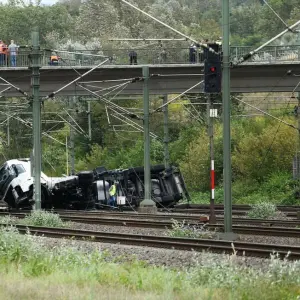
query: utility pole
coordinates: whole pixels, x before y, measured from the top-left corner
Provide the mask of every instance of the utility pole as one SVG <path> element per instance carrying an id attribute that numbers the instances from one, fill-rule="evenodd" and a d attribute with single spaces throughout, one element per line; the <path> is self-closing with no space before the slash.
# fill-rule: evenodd
<path id="1" fill-rule="evenodd" d="M 150 139 L 149 116 L 149 101 L 150 103 L 149 94 L 149 67 L 147 66 L 142 67 L 144 83 L 143 84 L 143 100 L 144 116 L 143 120 L 144 130 L 144 200 L 140 204 L 139 211 L 146 213 L 157 213 L 157 208 L 155 202 L 151 198 L 151 172 L 150 167 L 151 169 L 150 160 Z"/>
<path id="2" fill-rule="evenodd" d="M 8 117 L 7 120 L 7 146 L 10 147 L 10 117 Z M 9 114 L 9 106 L 7 106 L 7 110 Z"/>
<path id="3" fill-rule="evenodd" d="M 32 80 L 33 104 L 32 102 L 33 110 L 33 197 L 35 202 L 34 207 L 35 210 L 41 210 L 41 185 L 40 181 L 41 177 L 41 118 L 41 106 L 39 94 L 40 86 L 40 75 L 39 71 L 40 67 L 40 54 L 39 37 L 39 33 L 38 28 L 35 28 L 32 33 L 32 54 L 31 52 L 32 62 L 31 66 L 32 70 Z"/>
<path id="4" fill-rule="evenodd" d="M 87 110 L 88 118 L 88 133 L 89 138 L 90 142 L 92 138 L 91 119 L 91 105 L 90 101 L 86 102 L 88 103 L 88 112 Z"/>
<path id="5" fill-rule="evenodd" d="M 168 100 L 168 95 L 164 95 L 163 98 L 163 105 L 164 103 L 163 110 L 164 129 L 164 160 L 165 168 L 167 169 L 169 166 L 169 150 L 168 145 L 169 141 L 169 137 L 168 118 L 168 105 L 166 105 L 166 104 Z"/>
<path id="6" fill-rule="evenodd" d="M 299 169 L 300 151 L 300 92 L 297 93 L 298 105 L 297 109 L 298 127 L 298 145 L 297 149 L 298 151 L 296 156 L 297 168 L 298 189 L 298 193 L 297 193 L 299 196 L 300 186 L 300 174 Z M 297 218 L 300 219 L 300 210 L 295 214 L 297 214 Z M 299 36 L 300 38 L 300 33 Z"/>
<path id="7" fill-rule="evenodd" d="M 210 173 L 211 191 L 210 196 L 210 212 L 209 223 L 212 224 L 216 224 L 215 207 L 214 199 L 215 199 L 215 182 L 214 161 L 214 134 L 213 121 L 213 117 L 217 117 L 215 115 L 215 111 L 212 107 L 212 95 L 208 93 L 207 104 L 207 112 L 208 130 L 210 153 L 210 160 L 211 164 Z"/>
<path id="8" fill-rule="evenodd" d="M 300 158 L 300 92 L 297 93 L 298 105 L 297 110 L 298 128 L 298 142 L 297 149 L 296 160 L 297 165 L 296 167 L 297 173 L 298 189 L 298 193 L 300 190 L 300 169 L 299 171 L 300 162 L 299 164 Z"/>
<path id="9" fill-rule="evenodd" d="M 70 125 L 70 132 L 69 147 L 70 151 L 69 152 L 69 157 L 70 163 L 69 161 L 70 169 L 70 175 L 75 175 L 75 163 L 74 136 L 74 123 L 72 119 L 72 117 L 74 109 L 74 104 L 76 101 L 76 96 L 73 96 L 73 98 L 70 97 L 69 100 L 69 107 L 70 113 L 69 111 L 70 116 L 69 121 Z"/>
<path id="10" fill-rule="evenodd" d="M 231 107 L 230 104 L 230 59 L 229 61 L 230 49 L 229 39 L 230 27 L 229 0 L 222 0 L 222 26 L 223 30 L 222 43 L 223 58 L 222 81 L 222 91 L 223 113 L 223 160 L 224 192 L 224 239 L 232 239 L 235 237 L 232 233 L 232 200 L 231 183 L 232 179 L 231 168 L 231 143 L 230 120 Z"/>

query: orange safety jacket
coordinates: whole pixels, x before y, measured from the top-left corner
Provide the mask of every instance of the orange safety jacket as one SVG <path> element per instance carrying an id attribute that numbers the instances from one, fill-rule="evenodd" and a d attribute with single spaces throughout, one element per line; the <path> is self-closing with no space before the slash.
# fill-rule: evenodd
<path id="1" fill-rule="evenodd" d="M 2 52 L 3 54 L 7 54 L 8 48 L 9 47 L 5 44 L 2 44 Z"/>
<path id="2" fill-rule="evenodd" d="M 51 61 L 57 60 L 58 62 L 59 57 L 56 55 L 52 55 L 50 58 Z"/>

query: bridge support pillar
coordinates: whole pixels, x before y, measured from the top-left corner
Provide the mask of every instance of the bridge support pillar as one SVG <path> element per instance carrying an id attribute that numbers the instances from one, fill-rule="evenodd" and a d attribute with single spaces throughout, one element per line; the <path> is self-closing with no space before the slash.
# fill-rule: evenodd
<path id="1" fill-rule="evenodd" d="M 149 116 L 149 107 L 150 103 L 149 98 L 149 67 L 144 65 L 143 70 L 143 76 L 144 80 L 143 87 L 143 102 L 144 116 L 143 120 L 144 130 L 144 200 L 140 203 L 139 212 L 144 213 L 156 213 L 157 211 L 156 203 L 151 199 L 151 172 L 150 167 L 151 169 L 150 160 L 150 139 Z"/>

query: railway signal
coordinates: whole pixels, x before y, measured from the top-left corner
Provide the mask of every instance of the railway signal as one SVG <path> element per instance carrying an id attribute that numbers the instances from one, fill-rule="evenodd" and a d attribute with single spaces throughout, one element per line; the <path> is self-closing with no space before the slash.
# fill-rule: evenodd
<path id="1" fill-rule="evenodd" d="M 219 55 L 214 55 L 214 59 L 211 57 L 205 60 L 204 65 L 204 92 L 207 93 L 211 94 L 220 93 L 221 91 L 221 71 L 222 73 L 220 57 Z"/>

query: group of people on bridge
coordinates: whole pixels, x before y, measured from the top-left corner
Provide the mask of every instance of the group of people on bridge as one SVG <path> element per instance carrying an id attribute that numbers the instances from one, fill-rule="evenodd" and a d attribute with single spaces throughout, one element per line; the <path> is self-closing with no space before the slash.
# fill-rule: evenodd
<path id="1" fill-rule="evenodd" d="M 188 56 L 189 62 L 190 64 L 194 64 L 199 62 L 203 62 L 205 58 L 205 54 L 199 43 L 195 43 L 193 42 L 189 47 L 188 52 L 189 50 Z M 168 54 L 166 48 L 163 48 L 161 44 L 157 54 L 157 56 L 154 62 L 152 63 L 163 64 L 168 62 Z M 138 63 L 138 55 L 136 51 L 132 49 L 129 53 L 129 64 L 132 65 L 137 65 Z M 211 45 L 215 44 L 221 46 L 222 42 L 220 37 L 219 40 L 215 41 L 211 41 L 211 42 L 207 39 L 202 42 L 204 44 Z M 171 51 L 169 51 L 170 55 Z"/>
<path id="2" fill-rule="evenodd" d="M 0 40 L 0 66 L 5 67 L 9 66 L 14 67 L 16 67 L 17 56 L 18 50 L 19 47 L 15 44 L 14 40 L 11 40 L 10 44 L 7 47 L 7 45 L 4 41 Z"/>

